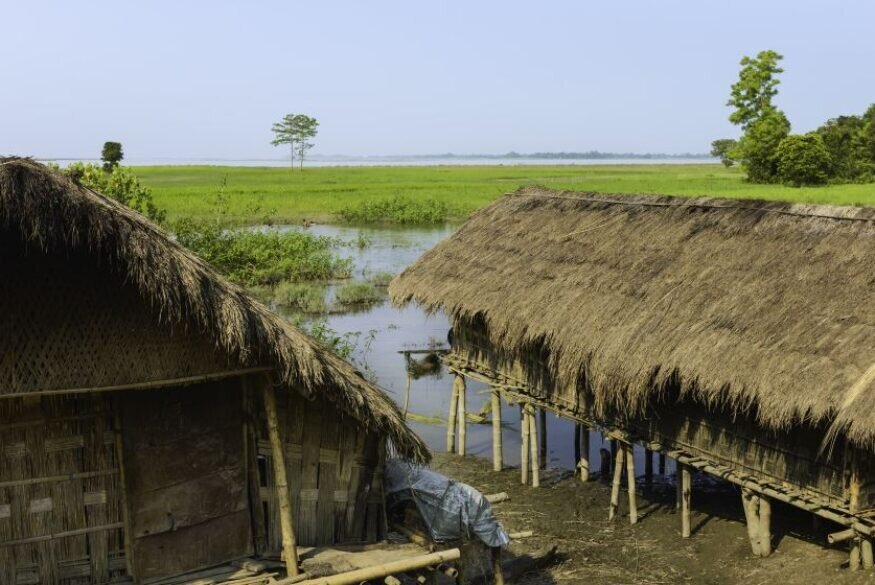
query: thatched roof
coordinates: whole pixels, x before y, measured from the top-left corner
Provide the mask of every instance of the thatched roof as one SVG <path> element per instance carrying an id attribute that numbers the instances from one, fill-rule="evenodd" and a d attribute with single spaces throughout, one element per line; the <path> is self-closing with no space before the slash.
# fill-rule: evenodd
<path id="1" fill-rule="evenodd" d="M 46 249 L 61 247 L 81 247 L 122 273 L 168 323 L 181 323 L 211 335 L 218 347 L 238 360 L 241 366 L 260 365 L 275 367 L 282 382 L 303 392 L 323 395 L 367 428 L 389 438 L 399 454 L 416 461 L 428 461 L 429 453 L 421 439 L 407 427 L 399 410 L 383 391 L 366 381 L 353 366 L 336 356 L 221 276 L 208 264 L 173 240 L 163 231 L 136 212 L 104 196 L 75 184 L 58 173 L 28 159 L 0 159 L 0 229 L 21 234 L 23 238 Z"/>
<path id="2" fill-rule="evenodd" d="M 583 384 L 593 396 L 597 409 L 638 415 L 668 387 L 707 404 L 753 413 L 762 424 L 779 429 L 803 421 L 829 423 L 859 444 L 875 444 L 875 209 L 700 198 L 606 195 L 523 189 L 476 213 L 457 233 L 424 255 L 390 284 L 390 295 L 397 304 L 413 300 L 461 319 L 484 319 L 492 343 L 509 352 L 540 345 L 549 351 L 551 371 L 562 384 Z"/>

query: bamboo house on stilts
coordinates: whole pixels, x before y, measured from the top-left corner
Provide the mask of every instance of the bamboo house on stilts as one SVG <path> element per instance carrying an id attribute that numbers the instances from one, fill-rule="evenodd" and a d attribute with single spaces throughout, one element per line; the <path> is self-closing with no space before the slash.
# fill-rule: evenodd
<path id="1" fill-rule="evenodd" d="M 282 551 L 290 574 L 296 574 L 297 545 L 372 542 L 386 531 L 382 471 L 387 451 L 420 463 L 429 457 L 426 447 L 406 426 L 396 406 L 356 370 L 219 276 L 213 269 L 133 211 L 77 185 L 37 163 L 21 159 L 0 159 L 0 420 L 0 584 L 83 585 L 129 580 L 145 583 L 255 554 Z"/>
<path id="2" fill-rule="evenodd" d="M 454 395 L 463 394 L 466 377 L 488 383 L 494 389 L 494 412 L 500 415 L 499 398 L 521 404 L 523 424 L 522 482 L 537 481 L 542 442 L 535 419 L 536 407 L 575 421 L 583 479 L 589 471 L 588 429 L 601 429 L 616 445 L 610 515 L 617 513 L 623 468 L 628 468 L 630 521 L 636 522 L 633 448 L 648 449 L 645 475 L 653 473 L 652 451 L 677 460 L 682 536 L 690 536 L 691 473 L 703 471 L 740 486 L 753 554 L 765 557 L 772 551 L 770 524 L 772 502 L 784 502 L 844 526 L 830 539 L 849 542 L 851 567 L 873 567 L 872 542 L 875 526 L 875 210 L 753 201 L 585 194 L 523 188 L 475 214 L 457 233 L 423 256 L 391 283 L 390 294 L 396 303 L 414 302 L 450 314 L 452 348 L 445 361 L 456 376 Z M 449 430 L 448 448 L 465 438 Z M 501 469 L 500 426 L 494 462 Z"/>

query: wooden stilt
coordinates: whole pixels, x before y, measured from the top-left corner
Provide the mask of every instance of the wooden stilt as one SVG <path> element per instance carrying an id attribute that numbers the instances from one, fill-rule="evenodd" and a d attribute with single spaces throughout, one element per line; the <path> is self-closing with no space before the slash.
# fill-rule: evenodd
<path id="1" fill-rule="evenodd" d="M 859 509 L 860 481 L 853 450 L 849 454 L 849 461 L 851 468 L 851 476 L 849 486 L 849 512 L 856 513 Z M 849 569 L 853 571 L 859 570 L 861 563 L 861 540 L 858 534 L 850 541 L 849 562 Z"/>
<path id="2" fill-rule="evenodd" d="M 770 528 L 771 522 L 771 504 L 770 499 L 764 496 L 760 496 L 759 501 L 759 519 L 758 523 L 759 541 L 759 556 L 765 558 L 771 554 L 771 532 Z"/>
<path id="3" fill-rule="evenodd" d="M 649 487 L 652 483 L 653 477 L 653 457 L 654 453 L 649 449 L 645 449 L 645 467 L 644 476 L 645 482 Z"/>
<path id="4" fill-rule="evenodd" d="M 455 379 L 454 379 L 451 396 L 448 418 L 447 435 L 446 445 L 448 453 L 454 453 L 456 448 L 456 420 L 458 408 L 458 385 Z"/>
<path id="5" fill-rule="evenodd" d="M 532 474 L 532 487 L 540 487 L 540 468 L 539 457 L 540 453 L 539 446 L 539 435 L 536 421 L 534 405 L 527 405 L 528 411 L 528 416 L 530 428 L 529 441 L 530 439 L 531 455 L 530 463 Z"/>
<path id="6" fill-rule="evenodd" d="M 609 512 L 609 520 L 613 520 L 618 513 L 619 509 L 619 496 L 622 478 L 622 474 L 624 465 L 624 450 L 617 449 L 613 470 L 613 476 L 611 496 Z"/>
<path id="7" fill-rule="evenodd" d="M 521 402 L 520 406 L 521 420 L 520 424 L 521 440 L 521 482 L 524 486 L 528 484 L 528 467 L 529 445 L 529 438 L 530 428 L 525 404 Z"/>
<path id="8" fill-rule="evenodd" d="M 611 464 L 610 452 L 606 448 L 602 447 L 599 451 L 600 457 L 600 470 L 599 474 L 602 481 L 607 481 L 610 476 Z"/>
<path id="9" fill-rule="evenodd" d="M 756 493 L 749 489 L 743 487 L 741 495 L 743 507 L 745 515 L 748 535 L 753 555 L 759 556 L 760 552 L 760 544 L 759 539 L 760 535 L 759 526 L 759 497 Z"/>
<path id="10" fill-rule="evenodd" d="M 861 567 L 861 538 L 856 537 L 850 541 L 849 562 L 849 569 L 852 571 L 858 571 Z"/>
<path id="11" fill-rule="evenodd" d="M 635 467 L 634 454 L 634 446 L 630 444 L 624 444 L 621 448 L 625 451 L 624 458 L 625 456 L 629 507 L 629 516 L 630 524 L 636 524 L 638 520 Z"/>
<path id="12" fill-rule="evenodd" d="M 873 560 L 873 549 L 872 540 L 869 538 L 863 538 L 861 542 L 861 558 L 862 568 L 867 569 L 872 569 L 875 564 L 875 560 Z"/>
<path id="13" fill-rule="evenodd" d="M 465 378 L 458 374 L 456 379 L 459 388 L 458 409 L 458 439 L 457 446 L 459 455 L 464 456 L 466 453 L 466 434 L 467 424 L 466 401 L 466 387 Z"/>
<path id="14" fill-rule="evenodd" d="M 502 570 L 501 555 L 502 550 L 501 547 L 491 547 L 491 556 L 493 576 L 493 581 L 494 585 L 504 585 L 505 582 Z"/>
<path id="15" fill-rule="evenodd" d="M 273 464 L 276 494 L 279 506 L 283 553 L 287 573 L 289 577 L 297 576 L 299 572 L 296 539 L 293 526 L 292 508 L 285 462 L 285 452 L 279 426 L 275 390 L 269 379 L 265 376 L 263 383 L 263 397 Z"/>
<path id="16" fill-rule="evenodd" d="M 683 538 L 689 538 L 691 534 L 690 518 L 691 498 L 691 471 L 689 466 L 682 464 L 680 473 L 681 481 L 681 514 L 682 528 L 681 532 Z"/>
<path id="17" fill-rule="evenodd" d="M 403 416 L 406 421 L 409 410 L 410 399 L 411 383 L 411 379 L 412 377 L 409 371 L 408 371 L 406 383 L 405 400 L 403 412 Z"/>
<path id="18" fill-rule="evenodd" d="M 664 476 L 666 473 L 666 455 L 660 452 L 659 457 L 658 472 L 660 476 Z"/>
<path id="19" fill-rule="evenodd" d="M 589 480 L 590 472 L 590 435 L 589 430 L 586 426 L 580 425 L 580 435 L 578 443 L 579 449 L 579 456 L 577 459 L 577 465 L 581 481 L 586 482 Z"/>
<path id="20" fill-rule="evenodd" d="M 493 444 L 493 467 L 494 471 L 501 471 L 503 468 L 503 450 L 502 439 L 501 416 L 501 398 L 498 390 L 493 390 L 491 398 L 492 404 L 492 422 Z"/>
<path id="21" fill-rule="evenodd" d="M 542 470 L 547 468 L 548 451 L 547 434 L 547 411 L 543 408 L 539 410 L 539 465 Z"/>

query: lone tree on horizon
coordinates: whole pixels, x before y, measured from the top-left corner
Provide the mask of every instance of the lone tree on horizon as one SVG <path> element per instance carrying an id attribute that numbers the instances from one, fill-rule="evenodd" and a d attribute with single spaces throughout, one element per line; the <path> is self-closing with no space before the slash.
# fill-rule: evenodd
<path id="1" fill-rule="evenodd" d="M 103 146 L 101 156 L 104 171 L 109 172 L 120 163 L 124 156 L 121 143 L 110 141 L 106 141 Z"/>
<path id="2" fill-rule="evenodd" d="M 272 129 L 276 138 L 270 143 L 275 146 L 287 143 L 290 147 L 290 167 L 293 168 L 295 155 L 297 154 L 300 162 L 300 168 L 302 169 L 306 152 L 314 145 L 309 141 L 317 135 L 319 123 L 316 119 L 303 114 L 287 114 L 280 122 L 273 124 Z"/>

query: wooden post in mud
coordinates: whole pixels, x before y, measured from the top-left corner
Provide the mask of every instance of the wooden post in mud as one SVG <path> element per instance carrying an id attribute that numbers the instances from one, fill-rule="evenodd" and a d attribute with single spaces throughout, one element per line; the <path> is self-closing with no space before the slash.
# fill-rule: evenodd
<path id="1" fill-rule="evenodd" d="M 450 453 L 454 453 L 456 449 L 456 420 L 458 408 L 458 390 L 457 377 L 453 383 L 448 418 L 446 449 Z"/>
<path id="2" fill-rule="evenodd" d="M 527 409 L 530 428 L 529 436 L 531 451 L 530 463 L 532 475 L 532 487 L 540 487 L 540 468 L 539 457 L 540 453 L 538 441 L 539 436 L 535 414 L 535 409 L 533 405 L 528 404 Z"/>
<path id="3" fill-rule="evenodd" d="M 520 403 L 520 410 L 521 454 L 520 458 L 521 462 L 521 481 L 522 485 L 527 485 L 528 481 L 528 465 L 529 443 L 529 436 L 530 430 L 525 403 Z"/>
<path id="4" fill-rule="evenodd" d="M 546 469 L 548 456 L 547 431 L 547 410 L 542 408 L 539 411 L 539 464 L 541 469 Z"/>
<path id="5" fill-rule="evenodd" d="M 293 526 L 292 508 L 285 462 L 285 453 L 284 444 L 281 437 L 278 419 L 278 412 L 274 387 L 266 375 L 263 380 L 263 399 L 270 443 L 275 477 L 275 488 L 279 509 L 283 554 L 288 576 L 293 577 L 299 575 L 296 539 Z"/>
<path id="6" fill-rule="evenodd" d="M 681 487 L 681 521 L 682 527 L 681 532 L 683 538 L 689 538 L 691 534 L 690 518 L 691 498 L 691 471 L 689 466 L 684 464 L 679 464 L 679 475 Z"/>
<path id="7" fill-rule="evenodd" d="M 619 448 L 616 453 L 613 471 L 613 476 L 611 496 L 609 512 L 609 520 L 613 520 L 619 510 L 619 496 L 621 485 L 625 451 Z"/>
<path id="8" fill-rule="evenodd" d="M 648 487 L 652 484 L 653 478 L 653 460 L 654 452 L 649 449 L 645 449 L 644 453 L 645 455 L 645 468 L 644 475 L 645 483 Z"/>
<path id="9" fill-rule="evenodd" d="M 746 522 L 748 535 L 753 555 L 760 556 L 760 544 L 759 540 L 760 536 L 759 525 L 759 495 L 747 488 L 742 488 L 741 496 Z"/>
<path id="10" fill-rule="evenodd" d="M 849 487 L 849 510 L 853 515 L 858 511 L 859 507 L 860 481 L 852 451 L 850 457 L 851 471 L 851 475 Z M 849 570 L 854 571 L 859 570 L 861 565 L 861 542 L 860 535 L 856 534 L 854 538 L 850 541 L 849 560 Z"/>
<path id="11" fill-rule="evenodd" d="M 635 463 L 634 458 L 634 445 L 623 443 L 622 448 L 625 452 L 626 469 L 629 506 L 629 514 L 630 524 L 636 524 L 638 520 L 636 485 Z"/>
<path id="12" fill-rule="evenodd" d="M 759 501 L 759 518 L 758 522 L 759 542 L 759 556 L 764 558 L 769 556 L 772 552 L 771 543 L 771 502 L 769 498 L 764 496 L 760 496 Z"/>
<path id="13" fill-rule="evenodd" d="M 405 399 L 403 414 L 404 419 L 406 420 L 408 415 L 410 402 L 411 382 L 412 377 L 408 369 L 406 384 Z"/>
<path id="14" fill-rule="evenodd" d="M 456 380 L 459 389 L 458 394 L 458 440 L 457 444 L 458 454 L 462 456 L 466 455 L 466 432 L 467 424 L 466 401 L 466 387 L 465 378 L 458 374 Z"/>
<path id="15" fill-rule="evenodd" d="M 590 440 L 589 429 L 584 425 L 578 423 L 575 427 L 575 456 L 580 479 L 583 482 L 588 482 L 590 474 Z"/>
<path id="16" fill-rule="evenodd" d="M 499 390 L 493 389 L 491 397 L 492 417 L 493 451 L 493 467 L 494 471 L 501 471 L 503 468 L 503 450 L 502 439 L 501 416 L 501 400 Z"/>
<path id="17" fill-rule="evenodd" d="M 666 455 L 661 452 L 659 453 L 658 472 L 660 476 L 664 476 L 666 472 Z"/>
<path id="18" fill-rule="evenodd" d="M 873 559 L 873 550 L 872 541 L 870 538 L 864 537 L 861 541 L 861 557 L 862 567 L 865 569 L 872 569 L 875 564 L 875 559 Z"/>

